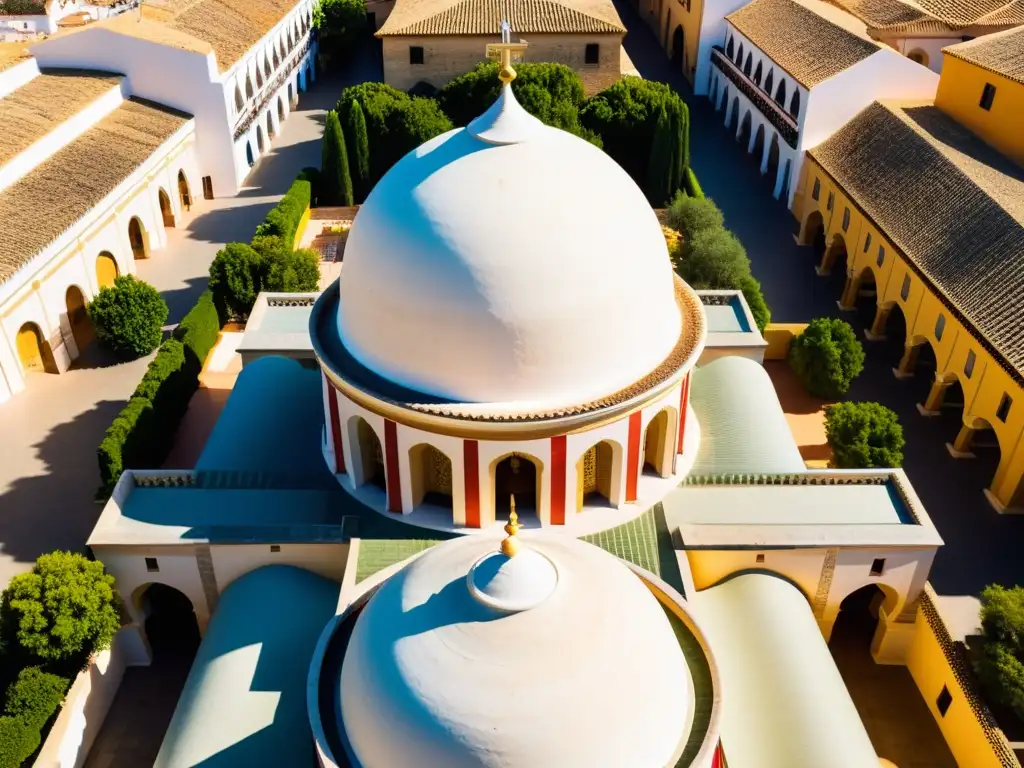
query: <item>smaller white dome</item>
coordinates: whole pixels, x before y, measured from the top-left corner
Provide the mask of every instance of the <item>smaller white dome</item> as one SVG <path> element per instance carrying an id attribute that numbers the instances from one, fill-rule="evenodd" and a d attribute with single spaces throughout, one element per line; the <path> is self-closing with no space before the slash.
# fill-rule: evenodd
<path id="1" fill-rule="evenodd" d="M 493 552 L 483 556 L 473 565 L 467 577 L 467 585 L 472 596 L 485 605 L 507 613 L 522 611 L 535 607 L 552 594 L 557 585 L 558 577 L 557 569 L 551 561 L 531 548 L 525 547 L 512 557 L 500 552 Z"/>

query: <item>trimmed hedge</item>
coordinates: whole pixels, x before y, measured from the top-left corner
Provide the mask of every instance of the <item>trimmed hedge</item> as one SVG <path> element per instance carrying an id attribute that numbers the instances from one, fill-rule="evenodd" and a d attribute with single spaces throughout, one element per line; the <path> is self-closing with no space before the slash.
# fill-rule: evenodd
<path id="1" fill-rule="evenodd" d="M 37 748 L 41 739 L 40 732 L 16 718 L 3 715 L 0 719 L 0 768 L 20 768 L 22 764 Z"/>
<path id="2" fill-rule="evenodd" d="M 175 434 L 192 396 L 198 388 L 198 377 L 205 359 L 216 342 L 220 329 L 218 314 L 210 291 L 205 291 L 192 309 L 182 320 L 172 337 L 162 344 L 128 403 L 108 428 L 98 450 L 98 459 L 102 485 L 97 496 L 104 498 L 108 496 L 125 468 L 156 468 L 161 466 L 172 446 Z"/>
<path id="3" fill-rule="evenodd" d="M 256 228 L 255 236 L 272 235 L 280 237 L 286 244 L 288 248 L 292 248 L 294 243 L 294 237 L 301 219 L 305 212 L 310 207 L 312 192 L 312 184 L 303 171 L 275 207 L 269 211 L 263 222 Z"/>
<path id="4" fill-rule="evenodd" d="M 0 718 L 0 768 L 18 768 L 36 751 L 42 740 L 42 730 L 61 706 L 71 682 L 66 678 L 44 672 L 40 667 L 32 666 L 21 669 L 17 678 L 7 689 L 4 716 Z"/>

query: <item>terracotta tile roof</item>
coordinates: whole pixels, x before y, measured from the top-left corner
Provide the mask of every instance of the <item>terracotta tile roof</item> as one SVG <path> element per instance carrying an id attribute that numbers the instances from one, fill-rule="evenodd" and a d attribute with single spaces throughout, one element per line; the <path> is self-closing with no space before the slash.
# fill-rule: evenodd
<path id="1" fill-rule="evenodd" d="M 0 71 L 3 71 L 30 58 L 31 56 L 28 50 L 29 42 L 13 42 L 11 43 L 0 43 Z"/>
<path id="2" fill-rule="evenodd" d="M 0 167 L 41 138 L 104 94 L 117 87 L 122 79 L 121 75 L 81 70 L 54 70 L 44 71 L 24 85 L 0 99 L 0 125 L 4 126 L 0 134 Z"/>
<path id="3" fill-rule="evenodd" d="M 612 4 L 606 0 L 577 2 L 573 0 L 453 0 L 399 0 L 385 23 L 377 33 L 377 37 L 400 36 L 466 35 L 492 36 L 497 40 L 502 19 L 508 20 L 515 34 L 545 33 L 624 34 L 626 30 Z"/>
<path id="4" fill-rule="evenodd" d="M 1002 27 L 1024 23 L 1024 0 L 905 0 L 828 0 L 833 4 L 847 11 L 863 21 L 872 31 L 926 35 L 954 34 L 969 27 L 995 27 L 991 31 L 997 31 Z M 972 30 L 976 35 L 982 30 Z"/>
<path id="5" fill-rule="evenodd" d="M 1024 83 L 1024 26 L 943 48 L 943 53 L 963 60 L 1021 83 Z"/>
<path id="6" fill-rule="evenodd" d="M 854 200 L 904 254 L 953 311 L 961 315 L 1019 378 L 1024 372 L 1024 324 L 1021 320 L 1021 308 L 1024 304 L 1024 170 L 995 151 L 931 103 L 873 103 L 809 154 Z"/>
<path id="7" fill-rule="evenodd" d="M 837 8 L 815 0 L 755 0 L 748 5 L 725 17 L 733 26 L 804 87 L 810 88 L 862 61 L 879 50 L 879 45 L 868 37 L 864 25 L 852 16 Z"/>
<path id="8" fill-rule="evenodd" d="M 4 282 L 73 225 L 119 185 L 165 141 L 191 118 L 187 115 L 141 100 L 131 99 L 21 179 L 0 193 L 0 283 Z"/>

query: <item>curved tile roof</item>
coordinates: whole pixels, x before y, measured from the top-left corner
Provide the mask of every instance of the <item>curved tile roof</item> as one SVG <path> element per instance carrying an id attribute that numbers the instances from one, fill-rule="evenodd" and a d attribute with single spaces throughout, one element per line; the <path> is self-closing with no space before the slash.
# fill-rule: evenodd
<path id="1" fill-rule="evenodd" d="M 498 36 L 501 20 L 508 20 L 514 34 L 545 33 L 622 34 L 626 31 L 611 2 L 576 2 L 572 0 L 463 0 L 454 3 L 449 0 L 427 0 L 423 2 L 399 0 L 391 14 L 378 32 L 377 36 L 481 35 Z"/>
<path id="2" fill-rule="evenodd" d="M 1019 27 L 999 33 L 990 35 L 943 48 L 943 53 L 971 63 L 1020 83 L 1024 83 L 1024 27 Z M 1020 7 L 1022 22 L 1024 22 L 1024 7 Z"/>

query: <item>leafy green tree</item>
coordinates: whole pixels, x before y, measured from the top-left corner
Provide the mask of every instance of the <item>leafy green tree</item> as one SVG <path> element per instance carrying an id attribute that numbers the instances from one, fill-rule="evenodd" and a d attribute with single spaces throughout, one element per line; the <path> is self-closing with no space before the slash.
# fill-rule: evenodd
<path id="1" fill-rule="evenodd" d="M 670 226 L 681 233 L 685 238 L 689 238 L 706 229 L 722 229 L 724 225 L 724 216 L 712 199 L 689 197 L 678 191 L 667 208 L 667 219 Z"/>
<path id="2" fill-rule="evenodd" d="M 320 254 L 312 249 L 299 249 L 292 251 L 280 251 L 269 262 L 265 281 L 265 290 L 277 292 L 310 292 L 318 290 L 320 277 Z"/>
<path id="3" fill-rule="evenodd" d="M 984 641 L 981 652 L 974 662 L 975 670 L 987 694 L 1001 704 L 1012 709 L 1018 717 L 1024 718 L 1024 664 L 1021 660 L 1024 656 L 1024 588 L 1017 586 L 1008 589 L 998 585 L 990 585 L 981 592 L 981 622 Z"/>
<path id="4" fill-rule="evenodd" d="M 740 282 L 736 287 L 742 292 L 759 331 L 763 333 L 770 321 L 772 315 L 763 295 L 760 283 L 749 273 Z"/>
<path id="5" fill-rule="evenodd" d="M 217 254 L 211 265 L 209 285 L 221 321 L 245 319 L 251 310 L 262 287 L 264 268 L 264 258 L 248 244 L 240 243 L 228 243 Z"/>
<path id="6" fill-rule="evenodd" d="M 130 275 L 121 275 L 116 278 L 113 285 L 103 288 L 88 306 L 88 313 L 99 342 L 120 357 L 133 359 L 151 353 L 161 342 L 165 323 L 169 314 L 168 305 L 153 286 Z"/>
<path id="7" fill-rule="evenodd" d="M 685 239 L 680 250 L 678 272 L 683 279 L 693 287 L 699 289 L 739 289 L 743 281 L 750 273 L 750 265 L 743 246 L 735 236 L 727 230 L 710 228 L 699 231 L 692 237 Z"/>
<path id="8" fill-rule="evenodd" d="M 343 58 L 360 45 L 366 36 L 367 28 L 367 9 L 365 0 L 320 0 L 314 8 L 313 25 L 318 31 L 320 48 L 331 58 Z"/>
<path id="9" fill-rule="evenodd" d="M 666 84 L 635 77 L 625 77 L 585 101 L 580 110 L 580 121 L 583 128 L 600 136 L 604 150 L 623 167 L 640 187 L 646 187 L 650 150 L 653 144 L 659 109 L 671 102 L 678 102 L 682 107 L 681 114 L 687 118 L 683 154 L 684 162 L 688 155 L 688 111 L 679 96 Z"/>
<path id="10" fill-rule="evenodd" d="M 105 572 L 103 564 L 74 553 L 58 551 L 39 556 L 31 572 L 17 575 L 11 580 L 0 601 L 0 626 L 9 647 L 18 647 L 25 653 L 45 661 L 57 662 L 75 658 L 85 659 L 90 654 L 108 647 L 120 625 L 118 598 L 114 589 L 114 577 Z"/>
<path id="11" fill-rule="evenodd" d="M 526 110 L 546 123 L 567 130 L 575 123 L 578 128 L 578 110 L 585 98 L 582 81 L 577 73 L 566 65 L 551 63 L 522 63 L 515 65 L 517 75 L 511 86 L 517 100 Z M 502 86 L 498 76 L 499 66 L 498 62 L 482 62 L 470 71 L 449 81 L 437 94 L 438 104 L 455 125 L 464 126 L 488 109 L 498 99 Z M 573 116 L 566 125 L 562 122 L 566 116 L 558 114 L 564 106 L 571 107 Z"/>
<path id="12" fill-rule="evenodd" d="M 369 193 L 371 187 L 370 166 L 370 154 L 365 116 L 358 100 L 353 99 L 346 106 L 346 110 L 342 113 L 343 131 L 346 138 L 351 176 L 353 184 L 354 195 L 357 202 L 362 202 Z"/>
<path id="13" fill-rule="evenodd" d="M 672 196 L 671 179 L 674 171 L 673 140 L 671 129 L 671 121 L 664 106 L 659 109 L 656 128 L 650 154 L 646 186 L 648 198 L 653 207 L 663 207 Z"/>
<path id="14" fill-rule="evenodd" d="M 832 467 L 849 469 L 891 468 L 902 466 L 904 439 L 897 413 L 875 402 L 841 402 L 827 407 L 825 421 L 827 442 L 832 451 Z"/>
<path id="15" fill-rule="evenodd" d="M 322 146 L 322 163 L 319 184 L 319 197 L 321 204 L 329 206 L 350 206 L 354 204 L 353 187 L 349 167 L 348 155 L 344 134 L 336 111 L 332 110 L 327 113 Z"/>
<path id="16" fill-rule="evenodd" d="M 845 395 L 856 376 L 862 371 L 865 355 L 863 348 L 852 327 L 845 321 L 834 318 L 818 318 L 811 321 L 807 329 L 792 341 L 789 353 L 789 364 L 811 394 L 822 398 L 835 399 Z"/>

